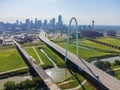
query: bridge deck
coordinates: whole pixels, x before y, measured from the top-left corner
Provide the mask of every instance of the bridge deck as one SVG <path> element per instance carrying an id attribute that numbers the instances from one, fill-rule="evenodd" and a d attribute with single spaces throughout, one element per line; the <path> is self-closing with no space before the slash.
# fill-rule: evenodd
<path id="1" fill-rule="evenodd" d="M 49 77 L 47 73 L 38 65 L 37 66 L 34 62 L 34 60 L 21 46 L 21 45 L 14 40 L 13 40 L 16 45 L 26 58 L 28 61 L 38 74 L 43 80 L 50 90 L 60 90 L 60 89 L 57 85 L 51 78 L 52 77 Z"/>
<path id="2" fill-rule="evenodd" d="M 68 52 L 68 59 L 83 70 L 91 76 L 100 83 L 109 89 L 114 90 L 120 90 L 120 81 L 106 73 L 99 69 L 93 65 L 89 63 L 81 58 L 78 57 L 70 52 Z M 65 56 L 66 50 L 56 44 L 52 42 L 48 39 L 45 37 L 45 32 L 40 32 L 39 36 L 41 40 L 45 42 L 46 44 L 50 46 L 56 50 L 64 56 Z"/>

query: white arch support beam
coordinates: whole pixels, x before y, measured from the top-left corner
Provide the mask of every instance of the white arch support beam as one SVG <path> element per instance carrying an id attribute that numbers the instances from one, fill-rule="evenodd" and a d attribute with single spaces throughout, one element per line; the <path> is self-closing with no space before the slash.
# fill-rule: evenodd
<path id="1" fill-rule="evenodd" d="M 70 20 L 68 29 L 67 36 L 66 49 L 65 62 L 67 61 L 68 54 L 68 50 L 69 38 L 71 30 L 71 24 L 73 20 L 75 21 L 75 25 L 76 33 L 76 54 L 78 57 L 78 25 L 77 21 L 75 17 L 72 17 L 74 18 L 70 18 L 72 19 Z"/>

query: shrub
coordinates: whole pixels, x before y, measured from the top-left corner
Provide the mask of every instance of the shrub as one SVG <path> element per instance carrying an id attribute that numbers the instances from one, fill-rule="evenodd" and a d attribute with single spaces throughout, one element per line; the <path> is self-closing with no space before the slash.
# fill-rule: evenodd
<path id="1" fill-rule="evenodd" d="M 15 82 L 11 81 L 9 81 L 4 84 L 4 89 L 7 90 L 15 90 L 16 88 Z"/>
<path id="2" fill-rule="evenodd" d="M 106 61 L 97 61 L 94 63 L 95 65 L 96 66 L 100 69 L 104 70 L 104 71 L 110 68 L 111 66 L 110 62 Z"/>

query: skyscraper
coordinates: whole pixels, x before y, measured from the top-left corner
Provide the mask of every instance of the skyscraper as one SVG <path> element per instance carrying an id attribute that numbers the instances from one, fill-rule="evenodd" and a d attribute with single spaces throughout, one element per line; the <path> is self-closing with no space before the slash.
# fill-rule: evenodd
<path id="1" fill-rule="evenodd" d="M 38 21 L 36 17 L 35 20 L 35 28 L 37 28 Z"/>
<path id="2" fill-rule="evenodd" d="M 45 29 L 47 28 L 47 20 L 44 20 L 42 27 Z"/>
<path id="3" fill-rule="evenodd" d="M 58 23 L 55 25 L 57 25 L 57 29 L 62 29 L 63 28 L 63 24 L 62 17 L 60 14 L 58 17 Z"/>
<path id="4" fill-rule="evenodd" d="M 52 26 L 55 26 L 55 18 L 53 18 L 52 21 Z"/>
<path id="5" fill-rule="evenodd" d="M 58 23 L 61 23 L 62 19 L 62 16 L 60 14 L 58 17 Z"/>
<path id="6" fill-rule="evenodd" d="M 42 25 L 42 21 L 40 20 L 38 20 L 37 27 L 39 30 Z"/>
<path id="7" fill-rule="evenodd" d="M 34 26 L 32 19 L 30 22 L 30 28 L 33 28 Z"/>
<path id="8" fill-rule="evenodd" d="M 94 30 L 94 25 L 95 21 L 93 19 L 92 24 L 92 30 Z"/>
<path id="9" fill-rule="evenodd" d="M 28 19 L 26 19 L 25 23 L 27 26 L 30 22 L 30 20 Z"/>
<path id="10" fill-rule="evenodd" d="M 63 25 L 62 16 L 60 14 L 58 17 L 58 24 L 59 26 Z"/>
<path id="11" fill-rule="evenodd" d="M 25 24 L 25 29 L 30 29 L 30 20 L 28 19 L 26 19 Z"/>

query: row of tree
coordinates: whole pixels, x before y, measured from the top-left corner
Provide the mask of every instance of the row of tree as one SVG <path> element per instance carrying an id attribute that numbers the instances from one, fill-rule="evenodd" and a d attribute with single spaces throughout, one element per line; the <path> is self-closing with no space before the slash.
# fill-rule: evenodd
<path id="1" fill-rule="evenodd" d="M 42 79 L 38 77 L 33 78 L 32 80 L 26 79 L 26 80 L 16 84 L 15 82 L 11 81 L 6 82 L 4 85 L 4 89 L 7 90 L 34 90 L 44 87 L 45 85 Z"/>
<path id="2" fill-rule="evenodd" d="M 97 43 L 111 47 L 116 49 L 120 49 L 120 47 L 115 45 L 110 44 L 100 41 L 94 39 L 86 38 L 89 40 Z"/>

